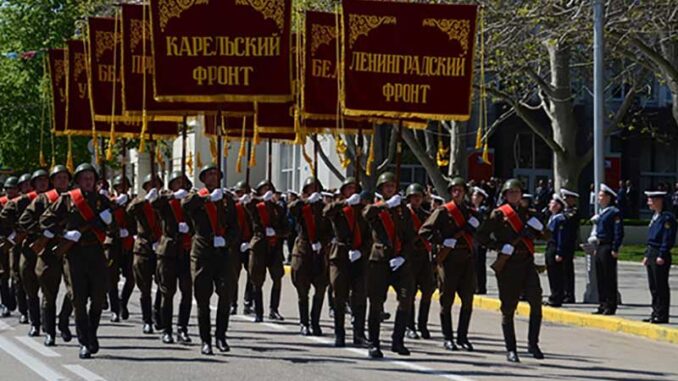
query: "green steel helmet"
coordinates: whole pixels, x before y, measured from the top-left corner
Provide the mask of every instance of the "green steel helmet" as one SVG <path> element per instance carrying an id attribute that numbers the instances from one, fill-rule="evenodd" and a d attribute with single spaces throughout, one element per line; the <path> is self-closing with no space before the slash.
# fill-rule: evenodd
<path id="1" fill-rule="evenodd" d="M 425 190 L 423 186 L 417 183 L 412 183 L 407 187 L 406 192 L 406 197 L 409 197 L 413 195 L 418 195 L 416 194 L 423 196 L 425 192 Z"/>
<path id="2" fill-rule="evenodd" d="M 130 183 L 129 179 L 126 176 L 118 175 L 113 179 L 112 185 L 113 187 L 117 187 L 122 185 L 124 184 L 129 185 Z"/>
<path id="3" fill-rule="evenodd" d="M 234 189 L 237 191 L 248 192 L 250 187 L 249 186 L 246 181 L 242 180 L 240 181 L 239 181 L 235 184 Z"/>
<path id="4" fill-rule="evenodd" d="M 377 189 L 380 189 L 383 184 L 390 182 L 396 182 L 396 177 L 394 173 L 390 172 L 384 172 L 378 177 L 376 185 Z"/>
<path id="5" fill-rule="evenodd" d="M 448 190 L 455 186 L 461 186 L 465 188 L 463 189 L 467 189 L 467 185 L 465 181 L 462 177 L 458 176 L 455 176 L 449 181 L 448 186 Z"/>
<path id="6" fill-rule="evenodd" d="M 18 183 L 17 184 L 19 185 L 23 183 L 31 180 L 31 174 L 27 173 L 23 173 L 18 179 Z"/>
<path id="7" fill-rule="evenodd" d="M 317 191 L 321 191 L 322 190 L 322 186 L 321 184 L 315 177 L 311 176 L 306 179 L 302 187 L 302 192 L 304 192 L 307 187 L 315 184 L 316 186 L 317 184 Z"/>
<path id="8" fill-rule="evenodd" d="M 11 176 L 6 179 L 4 183 L 4 188 L 6 189 L 10 188 L 14 188 L 18 186 L 18 178 L 15 176 Z"/>
<path id="9" fill-rule="evenodd" d="M 95 167 L 89 163 L 83 163 L 79 165 L 78 165 L 75 170 L 73 176 L 76 181 L 79 175 L 85 172 L 90 171 L 94 173 L 96 179 L 98 179 L 98 173 Z"/>
<path id="10" fill-rule="evenodd" d="M 154 179 L 153 174 L 150 173 L 145 176 L 143 181 L 142 184 L 142 189 Z M 160 183 L 162 183 L 161 177 L 156 174 L 155 176 L 155 180 Z"/>
<path id="11" fill-rule="evenodd" d="M 51 180 L 52 178 L 58 174 L 63 173 L 67 173 L 70 179 L 71 175 L 70 172 L 66 166 L 62 165 L 55 165 L 51 170 L 49 176 Z"/>
<path id="12" fill-rule="evenodd" d="M 172 171 L 170 175 L 168 180 L 168 184 L 170 184 L 174 181 L 180 179 L 185 178 L 185 175 L 180 171 Z"/>
<path id="13" fill-rule="evenodd" d="M 273 192 L 274 190 L 275 192 L 275 188 L 272 183 L 268 180 L 261 180 L 257 185 L 255 189 L 258 192 L 261 188 L 265 186 L 269 186 Z"/>
<path id="14" fill-rule="evenodd" d="M 204 174 L 207 172 L 211 170 L 218 170 L 218 166 L 214 163 L 210 163 L 205 165 L 200 169 L 199 176 L 200 181 L 203 181 Z"/>
<path id="15" fill-rule="evenodd" d="M 357 192 L 359 192 L 361 191 L 361 187 L 359 183 L 357 181 L 355 177 L 347 177 L 342 183 L 342 184 L 339 190 L 341 192 L 343 192 L 344 187 L 348 186 L 349 185 L 355 185 L 357 188 Z"/>
<path id="16" fill-rule="evenodd" d="M 49 177 L 49 173 L 44 169 L 39 169 L 35 171 L 34 171 L 31 176 L 31 181 L 32 181 L 40 177 Z"/>
<path id="17" fill-rule="evenodd" d="M 508 180 L 503 184 L 503 185 L 501 189 L 502 194 L 507 191 L 513 189 L 518 190 L 522 192 L 523 190 L 523 186 L 520 180 L 513 178 Z"/>

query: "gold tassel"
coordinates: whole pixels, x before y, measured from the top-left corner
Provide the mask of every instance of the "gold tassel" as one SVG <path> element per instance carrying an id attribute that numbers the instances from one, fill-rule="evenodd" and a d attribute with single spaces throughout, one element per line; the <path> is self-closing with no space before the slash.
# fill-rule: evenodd
<path id="1" fill-rule="evenodd" d="M 368 158 L 367 159 L 365 168 L 365 172 L 367 176 L 371 176 L 372 172 L 372 166 L 375 159 L 375 144 L 376 128 L 374 128 L 370 143 Z"/>
<path id="2" fill-rule="evenodd" d="M 315 173 L 315 169 L 313 160 L 308 154 L 306 151 L 306 146 L 305 141 L 301 146 L 302 150 L 302 154 L 305 160 L 308 164 L 311 170 L 311 173 Z"/>
<path id="3" fill-rule="evenodd" d="M 259 128 L 257 124 L 255 123 L 254 125 L 254 129 L 252 142 L 255 146 L 259 144 L 260 143 Z"/>
<path id="4" fill-rule="evenodd" d="M 479 125 L 477 129 L 476 139 L 475 144 L 475 149 L 478 150 L 482 148 L 483 147 L 482 138 L 482 126 Z"/>
<path id="5" fill-rule="evenodd" d="M 201 158 L 201 154 L 198 150 L 197 154 L 196 165 L 197 163 L 197 168 L 201 168 L 203 167 L 203 163 Z"/>
<path id="6" fill-rule="evenodd" d="M 164 158 L 161 152 L 160 145 L 156 144 L 156 153 L 155 151 L 156 159 L 157 163 L 163 168 L 165 167 L 165 163 Z"/>
<path id="7" fill-rule="evenodd" d="M 46 167 L 47 165 L 44 154 L 44 153 L 41 149 L 39 157 L 40 167 Z"/>
<path id="8" fill-rule="evenodd" d="M 192 176 L 194 172 L 193 169 L 193 154 L 191 151 L 191 154 L 187 156 L 186 164 L 191 175 Z"/>
<path id="9" fill-rule="evenodd" d="M 443 167 L 449 165 L 449 148 L 445 148 L 444 144 L 443 144 L 442 140 L 439 139 L 438 143 L 437 160 L 437 164 L 439 167 Z"/>
<path id="10" fill-rule="evenodd" d="M 225 133 L 225 129 L 224 128 L 225 124 L 224 120 L 224 116 L 222 116 L 222 122 L 221 127 L 222 127 L 223 145 L 223 157 L 226 158 L 228 157 L 229 151 L 230 140 L 227 133 Z"/>
<path id="11" fill-rule="evenodd" d="M 242 159 L 245 157 L 246 153 L 246 146 L 245 148 L 246 142 L 246 117 L 243 117 L 242 128 L 242 134 L 240 143 L 240 147 L 236 164 L 236 169 L 237 173 L 241 173 L 242 171 Z"/>
<path id="12" fill-rule="evenodd" d="M 340 164 L 344 170 L 345 169 L 350 165 L 351 161 L 346 154 L 347 150 L 347 148 L 346 144 L 342 138 L 337 134 L 335 135 L 336 145 L 336 151 L 338 155 L 340 163 Z"/>
<path id="13" fill-rule="evenodd" d="M 67 143 L 68 147 L 66 165 L 70 172 L 73 173 L 75 169 L 74 162 L 73 163 L 72 144 L 72 139 L 70 135 L 68 135 L 67 139 Z"/>
<path id="14" fill-rule="evenodd" d="M 248 160 L 248 166 L 251 168 L 256 166 L 256 150 L 257 144 L 256 144 L 253 142 L 251 150 L 249 159 Z M 255 126 L 255 131 L 256 131 L 256 127 Z M 256 136 L 256 132 L 255 133 Z"/>
<path id="15" fill-rule="evenodd" d="M 295 107 L 294 116 L 294 123 L 295 139 L 293 143 L 294 144 L 296 145 L 305 144 L 305 137 L 302 132 L 301 127 L 300 117 L 299 113 L 298 108 Z"/>
<path id="16" fill-rule="evenodd" d="M 210 152 L 212 157 L 212 161 L 217 161 L 218 155 L 217 148 L 217 144 L 216 137 L 212 136 L 209 140 L 210 148 Z"/>
<path id="17" fill-rule="evenodd" d="M 486 140 L 483 149 L 482 158 L 483 162 L 487 164 L 491 164 L 489 158 L 489 150 L 488 145 Z"/>

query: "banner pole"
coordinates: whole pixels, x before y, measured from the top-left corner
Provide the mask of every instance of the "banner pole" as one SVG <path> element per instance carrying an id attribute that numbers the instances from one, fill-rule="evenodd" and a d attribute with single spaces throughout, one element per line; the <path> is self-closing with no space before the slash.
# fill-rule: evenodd
<path id="1" fill-rule="evenodd" d="M 217 134 L 217 154 L 215 158 L 217 162 L 218 169 L 221 174 L 221 179 L 222 187 L 225 187 L 225 177 L 223 174 L 223 162 L 221 153 L 223 149 L 222 132 L 222 126 L 220 122 L 221 120 L 221 107 L 218 113 L 218 118 L 216 122 Z"/>
<path id="2" fill-rule="evenodd" d="M 272 139 L 268 137 L 268 149 L 267 156 L 268 154 L 267 163 L 267 177 L 269 181 L 272 181 L 272 157 L 273 159 L 272 150 Z"/>
<path id="3" fill-rule="evenodd" d="M 128 139 L 124 138 L 121 141 L 121 151 L 122 149 L 121 158 L 121 170 L 123 178 L 124 179 L 126 179 L 126 169 L 127 149 L 126 145 Z M 126 185 L 131 186 L 131 183 Z"/>
<path id="4" fill-rule="evenodd" d="M 156 167 L 155 156 L 156 143 L 153 138 L 152 134 L 150 135 L 149 136 L 149 141 L 150 149 L 148 150 L 149 154 L 150 164 L 150 168 L 151 178 L 153 186 L 156 186 L 155 181 L 155 177 L 157 173 Z"/>
<path id="5" fill-rule="evenodd" d="M 247 154 L 248 162 L 246 168 L 246 182 L 249 186 L 250 182 L 250 171 L 249 160 L 251 153 L 251 148 L 252 150 L 251 144 L 251 140 L 248 140 L 247 143 Z"/>
<path id="6" fill-rule="evenodd" d="M 362 150 L 364 142 L 364 138 L 362 129 L 358 129 L 358 144 L 356 148 L 356 154 L 354 170 L 355 174 L 356 182 L 360 184 L 360 180 L 362 168 Z"/>
<path id="7" fill-rule="evenodd" d="M 183 118 L 182 131 L 182 137 L 181 156 L 180 171 L 181 169 L 182 176 L 186 176 L 186 172 L 187 150 L 187 117 L 185 114 Z"/>
<path id="8" fill-rule="evenodd" d="M 317 134 L 313 134 L 314 151 L 313 168 L 313 175 L 317 180 L 318 172 L 318 143 Z"/>
<path id="9" fill-rule="evenodd" d="M 106 172 L 105 155 L 101 154 L 98 158 L 100 162 L 101 168 L 101 175 L 103 180 L 106 181 Z M 105 152 L 105 143 L 103 138 L 100 138 L 99 142 L 100 146 L 100 152 Z"/>
<path id="10" fill-rule="evenodd" d="M 398 134 L 397 140 L 396 163 L 396 184 L 399 189 L 400 185 L 401 175 L 402 153 L 402 133 L 403 125 L 402 120 L 398 120 L 397 129 L 396 133 Z"/>

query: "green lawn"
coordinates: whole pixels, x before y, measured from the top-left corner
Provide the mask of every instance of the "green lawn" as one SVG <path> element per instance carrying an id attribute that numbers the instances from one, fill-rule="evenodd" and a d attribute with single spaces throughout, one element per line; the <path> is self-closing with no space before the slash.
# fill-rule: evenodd
<path id="1" fill-rule="evenodd" d="M 641 262 L 644 255 L 646 246 L 642 245 L 622 245 L 619 260 L 637 262 Z M 545 252 L 545 245 L 537 245 L 535 248 L 536 252 L 541 253 Z M 575 254 L 580 257 L 585 257 L 584 251 L 578 250 Z"/>

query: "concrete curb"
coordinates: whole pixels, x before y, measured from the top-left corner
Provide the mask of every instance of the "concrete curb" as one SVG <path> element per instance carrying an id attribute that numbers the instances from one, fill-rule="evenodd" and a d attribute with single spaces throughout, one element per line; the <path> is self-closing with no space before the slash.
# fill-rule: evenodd
<path id="1" fill-rule="evenodd" d="M 543 320 L 564 325 L 603 330 L 618 333 L 624 333 L 647 338 L 652 340 L 678 344 L 678 329 L 670 328 L 643 322 L 635 321 L 612 316 L 592 315 L 592 314 L 570 311 L 565 309 L 542 306 Z M 474 308 L 496 312 L 500 312 L 501 303 L 499 299 L 485 296 L 474 295 Z M 529 317 L 530 308 L 528 303 L 524 302 L 520 302 L 516 310 L 516 314 L 523 317 Z M 439 300 L 439 292 L 436 290 L 433 296 L 433 300 Z M 291 266 L 285 265 L 285 273 L 290 274 L 291 270 Z M 390 292 L 395 292 L 391 288 Z"/>

